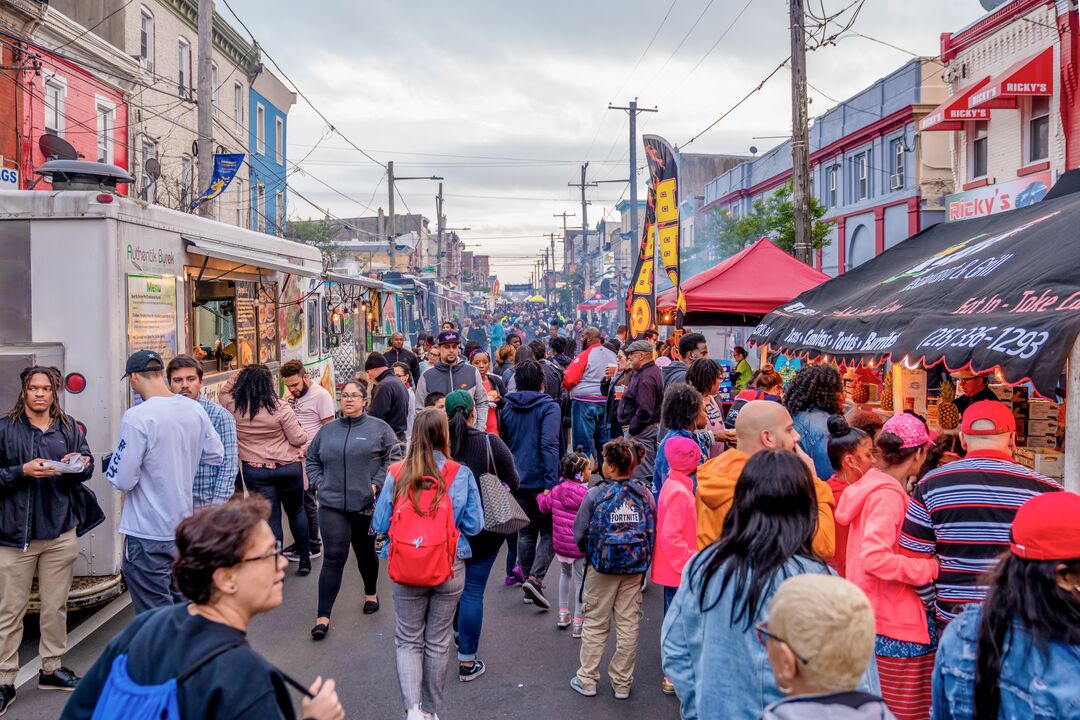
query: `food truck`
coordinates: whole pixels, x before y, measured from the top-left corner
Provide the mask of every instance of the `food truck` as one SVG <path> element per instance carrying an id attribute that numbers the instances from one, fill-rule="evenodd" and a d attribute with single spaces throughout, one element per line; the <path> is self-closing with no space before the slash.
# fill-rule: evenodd
<path id="1" fill-rule="evenodd" d="M 155 349 L 166 361 L 183 352 L 201 361 L 207 395 L 214 397 L 224 382 L 247 363 L 266 363 L 275 373 L 284 360 L 301 359 L 313 380 L 335 391 L 321 252 L 308 246 L 97 190 L 0 191 L 0 261 L 5 289 L 0 304 L 0 407 L 11 408 L 19 391 L 19 372 L 31 363 L 56 366 L 64 377 L 63 408 L 87 427 L 87 438 L 99 469 L 88 483 L 106 514 L 106 522 L 81 538 L 70 607 L 93 605 L 120 594 L 121 539 L 117 531 L 122 501 L 100 472 L 102 456 L 115 448 L 121 416 L 135 399 L 123 377 L 126 357 L 136 349 Z"/>

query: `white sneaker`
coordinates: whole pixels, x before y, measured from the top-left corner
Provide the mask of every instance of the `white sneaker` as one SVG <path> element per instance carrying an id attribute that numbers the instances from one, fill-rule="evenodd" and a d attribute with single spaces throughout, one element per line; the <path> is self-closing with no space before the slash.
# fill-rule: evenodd
<path id="1" fill-rule="evenodd" d="M 419 706 L 413 706 L 407 710 L 406 720 L 426 720 L 427 716 L 426 714 L 422 712 Z"/>

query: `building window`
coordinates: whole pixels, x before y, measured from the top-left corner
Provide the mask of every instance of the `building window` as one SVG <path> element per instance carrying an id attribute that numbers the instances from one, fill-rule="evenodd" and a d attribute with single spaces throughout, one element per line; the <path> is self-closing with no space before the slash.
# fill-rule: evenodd
<path id="1" fill-rule="evenodd" d="M 902 189 L 904 185 L 905 167 L 905 155 L 906 149 L 904 140 L 902 138 L 891 141 L 890 191 Z"/>
<path id="2" fill-rule="evenodd" d="M 1050 100 L 1049 96 L 1035 96 L 1030 99 L 1030 106 L 1029 119 L 1027 124 L 1028 136 L 1028 162 L 1035 162 L 1047 160 L 1049 156 Z"/>
<path id="3" fill-rule="evenodd" d="M 234 180 L 237 196 L 237 200 L 235 212 L 235 223 L 237 227 L 245 228 L 245 217 L 244 215 L 246 203 L 246 197 L 243 185 L 243 179 L 238 177 Z"/>
<path id="4" fill-rule="evenodd" d="M 180 38 L 178 42 L 178 87 L 180 96 L 185 99 L 190 98 L 191 84 L 191 48 L 189 43 L 185 38 Z"/>
<path id="5" fill-rule="evenodd" d="M 850 270 L 873 258 L 875 253 L 874 240 L 870 231 L 865 225 L 858 225 L 849 238 L 845 261 L 845 269 Z"/>
<path id="6" fill-rule="evenodd" d="M 141 169 L 140 190 L 139 194 L 140 198 L 146 201 L 153 202 L 155 198 L 155 190 L 154 185 L 156 178 L 151 174 L 147 168 L 148 161 L 152 159 L 156 160 L 157 152 L 156 144 L 152 141 L 144 136 L 141 141 L 142 161 Z"/>
<path id="7" fill-rule="evenodd" d="M 234 123 L 237 134 L 243 133 L 244 104 L 243 99 L 243 87 L 240 82 L 236 82 L 233 89 L 234 97 Z"/>
<path id="8" fill-rule="evenodd" d="M 180 201 L 181 209 L 187 209 L 191 201 L 191 195 L 193 164 L 192 157 L 186 154 L 181 156 L 179 180 Z"/>
<path id="9" fill-rule="evenodd" d="M 284 164 L 284 123 L 282 118 L 278 117 L 275 122 L 275 146 L 276 160 L 277 164 L 282 165 Z"/>
<path id="10" fill-rule="evenodd" d="M 265 110 L 262 104 L 257 103 L 256 108 L 255 130 L 256 134 L 256 150 L 257 154 L 265 155 L 266 151 L 265 142 Z"/>
<path id="11" fill-rule="evenodd" d="M 219 73 L 217 64 L 212 61 L 211 65 L 212 111 L 213 117 L 217 118 L 219 114 Z"/>
<path id="12" fill-rule="evenodd" d="M 831 165 L 827 171 L 828 177 L 828 192 L 826 200 L 829 207 L 835 207 L 838 203 L 838 190 L 840 170 L 840 165 Z"/>
<path id="13" fill-rule="evenodd" d="M 97 138 L 97 162 L 110 164 L 114 163 L 113 141 L 115 109 L 111 104 L 99 103 L 96 108 L 97 120 L 96 134 Z"/>
<path id="14" fill-rule="evenodd" d="M 986 177 L 988 170 L 988 121 L 977 121 L 972 124 L 971 133 L 972 138 L 970 162 L 970 179 Z"/>
<path id="15" fill-rule="evenodd" d="M 62 136 L 64 131 L 64 110 L 66 90 L 65 83 L 56 76 L 49 76 L 45 81 L 44 131 L 48 134 Z"/>
<path id="16" fill-rule="evenodd" d="M 276 234 L 279 236 L 283 236 L 285 223 L 285 201 L 283 191 L 276 192 L 275 201 L 275 214 Z"/>
<path id="17" fill-rule="evenodd" d="M 864 152 L 854 156 L 853 162 L 854 201 L 860 201 L 866 199 L 869 195 L 868 166 L 868 153 Z"/>
<path id="18" fill-rule="evenodd" d="M 141 10 L 140 37 L 140 49 L 139 58 L 144 67 L 151 73 L 154 71 L 154 44 L 155 40 L 154 25 L 154 17 L 151 11 L 146 7 L 142 5 Z"/>
<path id="19" fill-rule="evenodd" d="M 260 232 L 265 232 L 266 228 L 266 200 L 265 187 L 262 183 L 258 183 L 257 186 L 255 216 L 256 214 L 256 229 Z"/>

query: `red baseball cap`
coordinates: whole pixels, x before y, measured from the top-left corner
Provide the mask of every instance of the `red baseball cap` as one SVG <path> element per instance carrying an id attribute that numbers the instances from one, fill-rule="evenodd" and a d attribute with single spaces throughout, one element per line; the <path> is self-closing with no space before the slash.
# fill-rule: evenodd
<path id="1" fill-rule="evenodd" d="M 999 401 L 991 400 L 982 400 L 972 404 L 963 412 L 961 431 L 964 435 L 979 436 L 997 435 L 1016 432 L 1016 426 L 1015 419 L 1008 407 Z M 985 429 L 972 429 L 973 424 L 979 421 L 990 421 L 994 427 Z"/>
<path id="2" fill-rule="evenodd" d="M 1080 558 L 1080 523 L 1076 522 L 1080 514 L 1080 495 L 1069 492 L 1050 492 L 1041 494 L 1025 502 L 1017 511 L 1011 529 L 1010 547 L 1014 555 L 1024 559 L 1042 561 L 1069 560 Z"/>

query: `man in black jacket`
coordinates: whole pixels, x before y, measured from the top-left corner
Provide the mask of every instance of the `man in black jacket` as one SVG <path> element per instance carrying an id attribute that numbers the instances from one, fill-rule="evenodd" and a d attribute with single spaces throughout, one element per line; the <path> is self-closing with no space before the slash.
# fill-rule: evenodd
<path id="1" fill-rule="evenodd" d="M 397 362 L 406 362 L 409 366 L 413 385 L 415 386 L 419 379 L 419 361 L 416 355 L 404 347 L 404 336 L 401 332 L 396 332 L 389 338 L 389 347 L 383 354 L 389 366 Z"/>
<path id="2" fill-rule="evenodd" d="M 651 483 L 658 442 L 658 431 L 664 390 L 661 370 L 655 365 L 652 346 L 647 341 L 640 340 L 628 343 L 624 352 L 634 371 L 634 375 L 621 400 L 617 412 L 617 418 L 626 428 L 628 436 L 642 443 L 646 450 L 646 456 L 634 471 L 633 477 Z"/>
<path id="3" fill-rule="evenodd" d="M 402 382 L 389 368 L 386 358 L 381 353 L 371 352 L 365 363 L 365 370 L 375 383 L 370 407 L 367 412 L 374 417 L 384 421 L 391 427 L 400 442 L 405 442 L 408 419 L 409 398 L 407 390 Z"/>
<path id="4" fill-rule="evenodd" d="M 60 372 L 54 368 L 35 366 L 21 372 L 22 391 L 12 411 L 0 421 L 0 716 L 15 699 L 14 681 L 19 668 L 18 652 L 23 632 L 23 622 L 35 573 L 39 580 L 41 638 L 38 645 L 43 667 L 38 676 L 38 688 L 72 691 L 80 679 L 60 662 L 67 646 L 66 605 L 78 551 L 78 537 L 105 519 L 92 493 L 81 484 L 93 475 L 94 463 L 82 427 L 59 407 Z M 56 460 L 68 466 L 60 470 L 55 464 Z"/>

